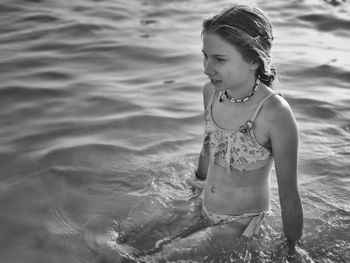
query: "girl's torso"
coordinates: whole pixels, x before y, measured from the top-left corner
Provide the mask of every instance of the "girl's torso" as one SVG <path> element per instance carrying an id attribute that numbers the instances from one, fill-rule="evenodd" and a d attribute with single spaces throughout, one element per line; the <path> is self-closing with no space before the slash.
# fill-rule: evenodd
<path id="1" fill-rule="evenodd" d="M 255 136 L 256 132 L 255 124 L 261 110 L 265 102 L 276 94 L 272 92 L 266 92 L 256 105 L 252 106 L 253 110 L 250 116 L 246 119 L 245 123 L 238 128 L 228 129 L 221 126 L 216 122 L 214 116 L 221 116 L 220 113 L 213 114 L 213 105 L 218 97 L 218 92 L 213 91 L 205 112 L 205 136 L 203 153 L 208 154 L 210 159 L 207 177 L 207 181 L 204 191 L 203 200 L 207 208 L 216 213 L 224 214 L 237 215 L 249 212 L 257 212 L 269 210 L 270 187 L 269 182 L 269 175 L 272 164 L 272 153 L 270 149 L 260 144 Z"/>

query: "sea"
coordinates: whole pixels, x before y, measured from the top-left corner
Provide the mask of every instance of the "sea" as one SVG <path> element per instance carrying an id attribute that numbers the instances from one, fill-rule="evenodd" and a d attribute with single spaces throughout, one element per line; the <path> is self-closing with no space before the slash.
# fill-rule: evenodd
<path id="1" fill-rule="evenodd" d="M 200 241 L 183 248 L 176 245 L 189 227 L 196 224 L 201 216 L 199 193 L 189 185 L 188 180 L 195 171 L 203 140 L 203 111 L 202 88 L 207 79 L 203 72 L 201 48 L 201 24 L 203 19 L 229 5 L 231 1 L 184 0 L 0 0 L 0 263 L 201 262 L 287 262 L 275 170 L 271 174 L 271 212 L 263 236 L 250 240 L 226 240 L 240 244 L 235 249 L 223 251 L 219 246 L 200 252 Z M 274 27 L 273 61 L 277 68 L 278 84 L 276 88 L 290 104 L 297 120 L 300 135 L 298 181 L 304 212 L 304 232 L 297 249 L 297 258 L 291 262 L 350 263 L 350 2 L 345 0 L 242 1 L 259 6 L 269 15 Z M 130 218 L 140 225 L 125 243 L 119 240 L 124 225 Z M 170 258 L 163 250 L 172 246 L 178 256 Z"/>

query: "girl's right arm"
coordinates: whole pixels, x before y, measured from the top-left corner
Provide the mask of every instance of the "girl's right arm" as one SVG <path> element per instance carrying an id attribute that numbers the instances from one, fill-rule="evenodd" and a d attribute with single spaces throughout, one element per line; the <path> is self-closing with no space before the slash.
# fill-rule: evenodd
<path id="1" fill-rule="evenodd" d="M 209 146 L 203 144 L 203 146 L 201 152 L 199 156 L 198 167 L 195 175 L 197 179 L 201 180 L 205 180 L 207 176 L 208 169 L 209 163 Z M 203 97 L 204 111 L 206 110 L 210 99 L 210 97 L 213 91 L 211 84 L 209 82 L 204 85 L 203 90 Z"/>
<path id="2" fill-rule="evenodd" d="M 209 151 L 208 146 L 203 145 L 201 152 L 199 155 L 198 167 L 195 173 L 195 177 L 200 180 L 205 180 L 207 176 L 208 169 L 209 163 Z"/>

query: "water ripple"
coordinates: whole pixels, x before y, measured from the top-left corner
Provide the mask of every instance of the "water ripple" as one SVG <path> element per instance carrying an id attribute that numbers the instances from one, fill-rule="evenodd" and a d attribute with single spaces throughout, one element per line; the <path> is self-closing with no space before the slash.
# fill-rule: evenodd
<path id="1" fill-rule="evenodd" d="M 149 213 L 147 206 L 153 209 L 156 220 L 137 234 L 142 238 L 134 241 L 144 248 L 152 245 L 149 238 L 160 242 L 201 216 L 199 204 L 192 200 L 194 193 L 186 183 L 187 176 L 195 170 L 201 145 L 203 127 L 201 85 L 204 80 L 199 52 L 201 44 L 200 31 L 202 17 L 222 8 L 222 1 L 104 0 L 47 1 L 41 0 L 3 0 L 0 4 L 1 23 L 0 32 L 1 61 L 0 102 L 0 189 L 2 230 L 5 234 L 0 236 L 2 247 L 0 262 L 37 262 L 39 258 L 46 262 L 103 262 L 96 251 L 88 250 L 81 234 L 85 220 L 103 212 L 97 233 L 103 233 L 111 224 L 110 220 L 123 220 L 134 211 Z M 348 262 L 347 248 L 349 216 L 349 98 L 350 69 L 347 59 L 349 53 L 348 42 L 350 23 L 347 3 L 340 1 L 281 1 L 258 1 L 271 16 L 277 39 L 275 63 L 280 65 L 287 97 L 300 124 L 301 144 L 300 153 L 301 159 L 300 187 L 305 214 L 305 232 L 302 248 L 310 258 L 304 261 Z M 220 248 L 207 251 L 205 255 L 221 261 L 233 261 L 250 257 L 258 262 L 281 262 L 283 257 L 277 183 L 274 182 L 272 199 L 275 216 L 268 242 L 272 244 L 267 251 L 248 251 L 244 245 L 235 255 L 225 257 Z M 128 260 L 114 252 L 108 262 L 120 262 Z M 140 200 L 139 206 L 132 207 Z"/>
<path id="2" fill-rule="evenodd" d="M 4 88 L 0 88 L 0 99 L 1 103 L 7 102 L 11 102 L 16 101 L 16 102 L 32 100 L 38 101 L 38 100 L 54 98 L 65 97 L 69 96 L 70 92 L 66 90 L 43 88 L 27 86 L 23 86 L 19 85 L 17 86 L 7 86 Z M 57 77 L 57 75 L 55 74 L 50 77 Z"/>
<path id="3" fill-rule="evenodd" d="M 49 232 L 55 235 L 61 236 L 62 235 L 75 235 L 81 232 L 82 230 L 81 226 L 80 226 L 72 221 L 67 215 L 64 211 L 56 207 L 52 207 L 51 210 L 51 214 L 52 220 L 47 222 L 46 225 Z"/>
<path id="4" fill-rule="evenodd" d="M 332 16 L 328 13 L 326 14 L 307 14 L 298 16 L 298 19 L 309 22 L 311 22 L 318 30 L 323 31 L 338 31 L 343 30 L 348 31 L 350 27 L 350 20 L 344 18 Z"/>
<path id="5" fill-rule="evenodd" d="M 52 16 L 54 15 L 50 14 L 34 13 L 36 14 L 31 14 L 27 16 L 25 16 L 19 20 L 17 21 L 20 23 L 34 22 L 37 23 L 54 23 L 62 20 L 56 16 Z"/>
<path id="6" fill-rule="evenodd" d="M 302 111 L 304 115 L 307 115 L 314 118 L 321 119 L 332 119 L 340 116 L 339 112 L 337 110 L 334 105 L 328 102 L 315 99 L 303 98 L 288 98 L 288 101 L 292 104 L 294 109 L 298 111 Z"/>

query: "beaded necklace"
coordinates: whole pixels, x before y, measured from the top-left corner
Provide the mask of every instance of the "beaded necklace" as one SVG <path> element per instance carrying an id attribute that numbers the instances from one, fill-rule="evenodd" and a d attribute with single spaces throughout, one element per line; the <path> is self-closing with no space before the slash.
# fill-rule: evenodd
<path id="1" fill-rule="evenodd" d="M 224 101 L 223 96 L 225 95 L 226 98 L 230 101 L 234 103 L 239 103 L 247 101 L 252 97 L 258 88 L 260 83 L 260 79 L 258 77 L 253 88 L 249 93 L 248 95 L 242 98 L 237 99 L 233 97 L 232 97 L 228 94 L 226 90 L 224 91 L 220 91 L 219 100 L 220 103 Z"/>

